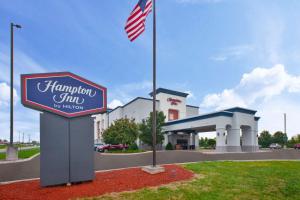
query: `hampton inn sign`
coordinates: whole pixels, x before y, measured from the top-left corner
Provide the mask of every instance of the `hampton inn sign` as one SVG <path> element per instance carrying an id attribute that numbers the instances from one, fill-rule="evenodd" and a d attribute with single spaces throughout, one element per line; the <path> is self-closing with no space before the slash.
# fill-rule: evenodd
<path id="1" fill-rule="evenodd" d="M 106 112 L 107 94 L 106 88 L 69 72 L 59 72 L 57 73 L 29 74 L 21 75 L 22 95 L 22 104 L 27 107 L 40 111 L 40 140 L 41 144 L 40 165 L 40 182 L 42 186 L 47 186 L 93 180 L 94 176 L 93 127 L 94 120 L 91 115 L 99 113 Z"/>
<path id="2" fill-rule="evenodd" d="M 31 74 L 21 76 L 22 88 L 22 102 L 24 106 L 43 111 L 47 111 L 66 117 L 76 117 L 91 114 L 100 113 L 106 110 L 106 88 L 103 87 L 76 75 L 69 72 L 61 72 L 59 73 Z"/>

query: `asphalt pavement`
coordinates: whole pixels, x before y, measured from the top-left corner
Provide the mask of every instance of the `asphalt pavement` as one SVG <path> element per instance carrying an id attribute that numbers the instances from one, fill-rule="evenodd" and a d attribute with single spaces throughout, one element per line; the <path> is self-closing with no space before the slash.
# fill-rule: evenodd
<path id="1" fill-rule="evenodd" d="M 162 164 L 181 163 L 203 161 L 234 160 L 300 160 L 300 150 L 289 149 L 287 150 L 277 150 L 266 152 L 244 153 L 207 153 L 196 151 L 161 151 L 157 152 L 157 163 Z M 123 168 L 151 165 L 152 163 L 152 152 L 141 153 L 137 154 L 117 154 L 101 153 L 95 152 L 95 162 L 94 166 L 96 171 L 101 170 L 105 170 Z M 40 170 L 40 157 L 38 156 L 30 160 L 22 162 L 8 163 L 0 163 L 0 182 L 4 182 L 11 181 L 27 179 L 39 178 Z"/>

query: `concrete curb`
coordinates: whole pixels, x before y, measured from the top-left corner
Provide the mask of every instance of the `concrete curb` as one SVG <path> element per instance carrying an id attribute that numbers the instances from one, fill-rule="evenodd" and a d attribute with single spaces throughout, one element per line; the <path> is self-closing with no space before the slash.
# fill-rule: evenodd
<path id="1" fill-rule="evenodd" d="M 11 161 L 3 160 L 5 161 L 0 161 L 0 165 L 3 164 L 16 163 L 29 161 L 40 155 L 40 153 L 36 154 L 33 156 L 29 158 L 16 160 L 15 161 Z"/>

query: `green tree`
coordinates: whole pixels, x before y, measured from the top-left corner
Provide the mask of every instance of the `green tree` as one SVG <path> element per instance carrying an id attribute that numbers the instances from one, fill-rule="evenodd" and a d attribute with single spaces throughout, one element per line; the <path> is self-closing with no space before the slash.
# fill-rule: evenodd
<path id="1" fill-rule="evenodd" d="M 259 145 L 260 145 L 264 148 L 270 147 L 269 146 L 272 142 L 272 135 L 268 132 L 270 131 L 265 130 L 261 132 L 259 137 L 258 140 Z"/>
<path id="2" fill-rule="evenodd" d="M 272 140 L 273 143 L 277 143 L 281 145 L 285 145 L 287 141 L 287 135 L 284 133 L 280 131 L 278 131 L 274 133 Z"/>
<path id="3" fill-rule="evenodd" d="M 205 141 L 203 137 L 201 137 L 199 141 L 199 146 L 202 147 L 206 147 L 206 145 Z"/>
<path id="4" fill-rule="evenodd" d="M 149 117 L 145 120 L 143 120 L 141 124 L 139 124 L 140 135 L 139 136 L 140 140 L 145 144 L 147 144 L 150 146 L 152 146 L 152 112 L 151 112 Z M 164 136 L 162 131 L 162 127 L 165 121 L 165 115 L 160 111 L 161 112 L 155 111 L 157 112 L 156 123 L 156 144 L 162 144 L 163 140 L 164 140 Z"/>
<path id="5" fill-rule="evenodd" d="M 127 144 L 129 145 L 134 144 L 138 136 L 138 125 L 133 121 L 135 120 L 130 120 L 126 118 L 124 119 L 119 119 L 115 121 L 114 122 L 109 128 L 104 131 L 103 136 L 104 142 L 107 144 Z"/>
<path id="6" fill-rule="evenodd" d="M 171 143 L 169 142 L 166 146 L 166 148 L 164 149 L 169 150 L 173 150 L 173 147 Z"/>
<path id="7" fill-rule="evenodd" d="M 207 144 L 208 147 L 213 148 L 214 148 L 216 144 L 216 140 L 214 139 L 208 139 Z"/>

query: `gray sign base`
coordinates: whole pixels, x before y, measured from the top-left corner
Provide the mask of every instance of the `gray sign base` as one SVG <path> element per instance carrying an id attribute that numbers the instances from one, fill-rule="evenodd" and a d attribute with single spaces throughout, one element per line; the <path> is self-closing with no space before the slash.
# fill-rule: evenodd
<path id="1" fill-rule="evenodd" d="M 8 145 L 6 151 L 6 160 L 9 161 L 13 161 L 18 160 L 18 148 L 10 145 Z"/>
<path id="2" fill-rule="evenodd" d="M 48 186 L 80 182 L 93 180 L 95 175 L 94 172 L 94 153 L 93 149 L 94 137 L 94 124 L 92 116 L 88 116 L 73 118 L 67 118 L 45 112 L 40 114 L 40 139 L 41 145 L 40 164 L 40 180 L 41 186 Z"/>

